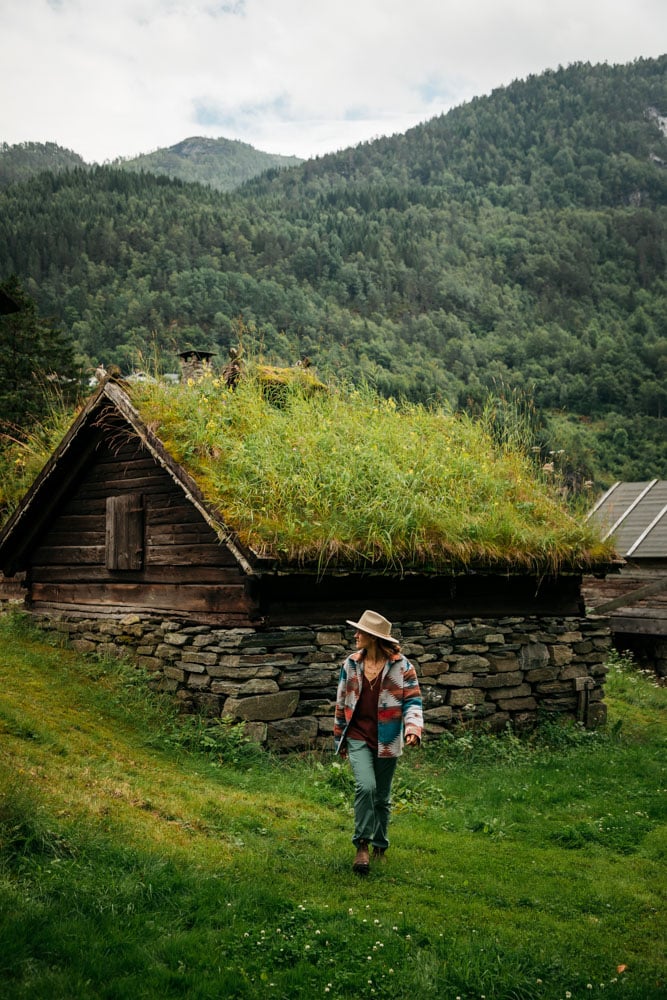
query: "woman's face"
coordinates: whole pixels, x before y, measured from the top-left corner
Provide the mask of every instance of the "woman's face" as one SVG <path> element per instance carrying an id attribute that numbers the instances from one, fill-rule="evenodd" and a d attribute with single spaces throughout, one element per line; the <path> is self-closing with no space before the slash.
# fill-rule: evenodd
<path id="1" fill-rule="evenodd" d="M 375 646 L 375 638 L 360 630 L 355 631 L 355 640 L 357 649 L 363 649 L 367 650 Z"/>

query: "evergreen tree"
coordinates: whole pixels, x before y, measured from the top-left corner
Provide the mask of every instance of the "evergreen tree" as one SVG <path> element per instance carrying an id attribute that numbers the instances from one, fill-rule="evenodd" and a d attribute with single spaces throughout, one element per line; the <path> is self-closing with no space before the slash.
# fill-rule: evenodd
<path id="1" fill-rule="evenodd" d="M 19 307 L 18 311 L 0 316 L 0 426 L 10 427 L 13 434 L 23 432 L 43 414 L 47 397 L 57 391 L 66 401 L 76 397 L 80 384 L 75 364 L 73 343 L 68 335 L 51 322 L 41 317 L 33 300 L 26 294 L 17 278 L 13 277 L 0 287 Z"/>

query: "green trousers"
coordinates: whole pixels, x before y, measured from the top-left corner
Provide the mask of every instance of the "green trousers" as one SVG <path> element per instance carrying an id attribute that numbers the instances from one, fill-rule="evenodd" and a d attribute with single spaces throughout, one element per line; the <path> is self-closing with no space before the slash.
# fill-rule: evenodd
<path id="1" fill-rule="evenodd" d="M 372 846 L 385 849 L 390 845 L 387 834 L 391 804 L 390 800 L 391 786 L 398 758 L 380 758 L 372 752 L 363 740 L 347 739 L 347 746 L 349 759 L 355 779 L 355 795 L 354 804 L 355 826 L 353 842 L 357 846 L 361 840 L 368 841 Z"/>

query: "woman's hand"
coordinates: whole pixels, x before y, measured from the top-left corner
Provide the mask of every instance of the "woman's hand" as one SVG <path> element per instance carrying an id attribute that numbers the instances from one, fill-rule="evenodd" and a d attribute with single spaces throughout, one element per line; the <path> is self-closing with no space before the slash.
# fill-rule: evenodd
<path id="1" fill-rule="evenodd" d="M 405 742 L 406 746 L 410 746 L 410 747 L 419 745 L 419 737 L 412 733 L 406 737 Z"/>

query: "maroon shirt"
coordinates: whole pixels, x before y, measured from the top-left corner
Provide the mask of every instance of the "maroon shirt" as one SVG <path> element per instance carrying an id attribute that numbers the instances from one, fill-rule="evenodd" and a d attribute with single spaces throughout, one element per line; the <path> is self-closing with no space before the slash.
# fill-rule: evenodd
<path id="1" fill-rule="evenodd" d="M 371 684 L 363 674 L 361 692 L 354 713 L 347 730 L 346 738 L 365 741 L 371 751 L 377 754 L 378 746 L 378 704 L 381 685 L 381 671 L 376 680 Z"/>

